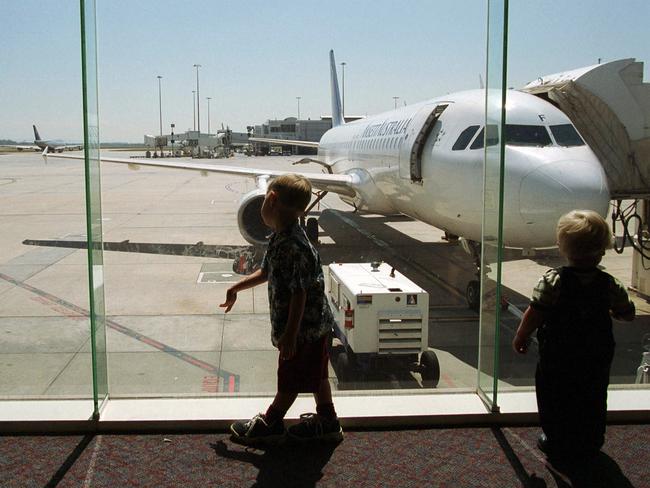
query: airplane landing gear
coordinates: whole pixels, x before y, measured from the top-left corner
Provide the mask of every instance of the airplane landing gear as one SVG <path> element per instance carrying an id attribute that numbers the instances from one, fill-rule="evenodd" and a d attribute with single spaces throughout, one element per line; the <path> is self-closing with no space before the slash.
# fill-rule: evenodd
<path id="1" fill-rule="evenodd" d="M 303 216 L 301 219 L 301 223 L 305 230 L 306 234 L 308 238 L 312 244 L 317 245 L 318 243 L 318 233 L 319 235 L 318 219 L 314 217 L 307 218 L 305 223 L 305 217 Z M 320 191 L 315 193 L 316 198 L 311 204 L 305 211 L 304 215 L 306 215 L 327 195 L 328 191 Z"/>
<path id="2" fill-rule="evenodd" d="M 466 290 L 466 299 L 469 309 L 479 312 L 480 304 L 481 290 L 480 286 L 481 266 L 481 244 L 477 242 L 463 239 L 461 241 L 463 249 L 470 255 L 473 257 L 476 268 L 476 279 L 469 281 Z"/>
<path id="3" fill-rule="evenodd" d="M 480 282 L 477 280 L 471 280 L 468 284 L 466 290 L 466 299 L 468 306 L 470 309 L 478 312 L 480 307 Z"/>
<path id="4" fill-rule="evenodd" d="M 308 238 L 312 244 L 317 244 L 318 242 L 319 228 L 318 223 L 318 219 L 314 217 L 309 217 L 306 222 L 305 231 Z"/>

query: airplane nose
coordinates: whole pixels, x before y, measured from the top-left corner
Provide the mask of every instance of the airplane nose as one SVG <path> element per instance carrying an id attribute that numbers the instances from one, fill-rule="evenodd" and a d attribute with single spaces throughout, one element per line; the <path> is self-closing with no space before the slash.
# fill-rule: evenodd
<path id="1" fill-rule="evenodd" d="M 598 162 L 566 160 L 546 164 L 531 172 L 523 178 L 520 188 L 520 213 L 526 225 L 537 238 L 554 241 L 548 245 L 554 244 L 556 223 L 560 216 L 574 209 L 590 209 L 596 211 L 602 215 L 606 215 L 610 198 L 605 176 Z"/>

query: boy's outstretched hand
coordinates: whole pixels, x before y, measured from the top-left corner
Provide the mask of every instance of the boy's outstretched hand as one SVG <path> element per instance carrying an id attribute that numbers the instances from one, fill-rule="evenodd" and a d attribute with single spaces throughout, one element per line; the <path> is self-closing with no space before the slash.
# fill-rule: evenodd
<path id="1" fill-rule="evenodd" d="M 224 307 L 225 309 L 224 313 L 228 313 L 231 309 L 236 301 L 237 297 L 237 292 L 235 291 L 231 288 L 229 288 L 226 294 L 226 298 L 225 302 L 219 305 L 220 307 Z"/>

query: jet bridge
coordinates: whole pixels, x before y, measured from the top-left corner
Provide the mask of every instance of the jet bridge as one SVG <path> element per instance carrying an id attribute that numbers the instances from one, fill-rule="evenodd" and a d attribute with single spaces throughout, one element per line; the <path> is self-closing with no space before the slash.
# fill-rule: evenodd
<path id="1" fill-rule="evenodd" d="M 559 107 L 571 120 L 599 159 L 607 176 L 612 199 L 641 198 L 650 199 L 650 83 L 643 83 L 643 63 L 629 58 L 541 77 L 525 86 L 523 90 L 547 100 Z"/>
<path id="2" fill-rule="evenodd" d="M 626 245 L 631 245 L 634 250 L 632 261 L 632 289 L 640 296 L 650 301 L 650 208 L 650 83 L 643 83 L 643 63 L 629 58 L 542 77 L 524 87 L 523 91 L 539 96 L 555 104 L 568 116 L 599 159 L 607 176 L 611 196 L 616 202 L 613 208 L 613 230 L 623 237 L 614 248 L 621 253 Z M 628 198 L 633 202 L 620 202 Z"/>

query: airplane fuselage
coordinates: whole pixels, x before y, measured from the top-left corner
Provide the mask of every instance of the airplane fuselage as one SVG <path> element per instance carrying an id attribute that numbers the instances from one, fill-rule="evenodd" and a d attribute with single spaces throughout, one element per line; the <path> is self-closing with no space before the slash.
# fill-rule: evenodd
<path id="1" fill-rule="evenodd" d="M 454 234 L 480 242 L 484 201 L 484 165 L 483 128 L 485 124 L 485 90 L 476 90 L 456 93 L 335 127 L 321 138 L 318 158 L 330 165 L 335 173 L 355 174 L 359 180 L 357 197 L 341 199 L 365 212 L 384 214 L 402 213 Z M 559 217 L 574 208 L 590 208 L 605 216 L 610 199 L 603 168 L 591 149 L 580 139 L 566 115 L 550 103 L 527 93 L 509 90 L 506 105 L 506 133 L 504 194 L 505 202 L 503 217 L 505 246 L 532 248 L 546 247 L 555 245 L 555 227 Z M 426 116 L 441 105 L 447 105 L 423 141 L 419 141 L 421 154 L 417 177 L 414 182 L 411 155 Z M 488 206 L 495 206 L 499 196 L 490 190 L 489 184 L 485 199 Z M 490 176 L 499 177 L 495 169 Z"/>

